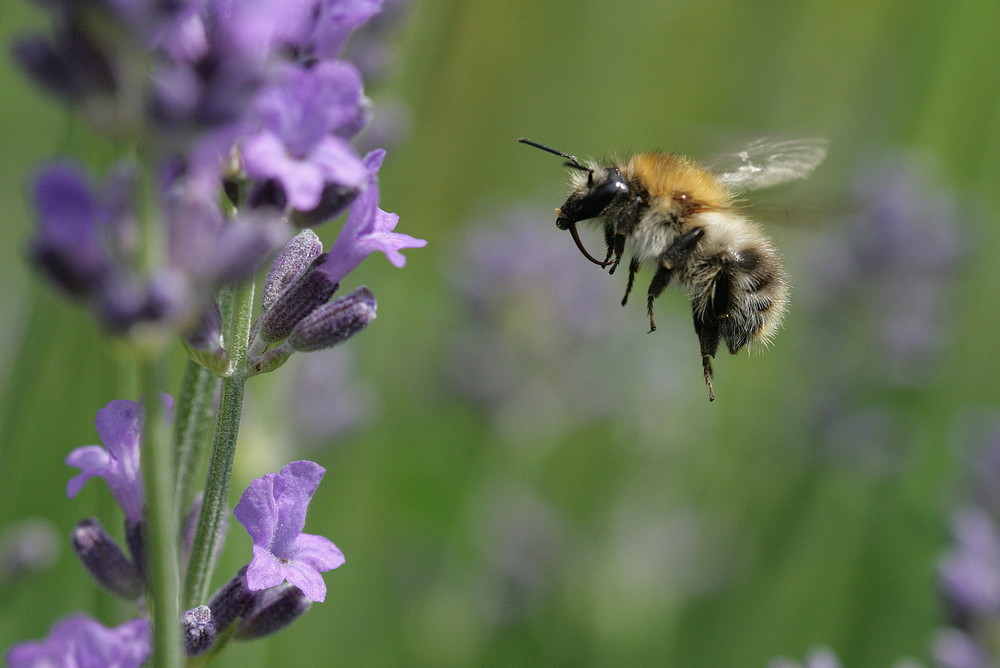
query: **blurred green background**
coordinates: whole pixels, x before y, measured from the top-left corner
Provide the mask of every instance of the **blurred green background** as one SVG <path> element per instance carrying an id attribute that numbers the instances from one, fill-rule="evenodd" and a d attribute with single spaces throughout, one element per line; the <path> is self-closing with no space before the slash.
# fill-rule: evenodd
<path id="1" fill-rule="evenodd" d="M 339 356 L 306 357 L 250 384 L 233 489 L 298 457 L 314 459 L 330 470 L 312 505 L 306 531 L 330 536 L 347 555 L 345 567 L 326 574 L 329 597 L 288 630 L 255 644 L 230 646 L 221 664 L 382 666 L 589 665 L 761 666 L 774 656 L 801 658 L 815 646 L 829 646 L 847 666 L 887 666 L 904 656 L 928 663 L 935 632 L 943 623 L 934 571 L 949 542 L 949 515 L 966 497 L 967 470 L 983 427 L 998 417 L 1000 205 L 1000 4 L 993 0 L 756 2 L 729 0 L 651 2 L 427 0 L 410 5 L 391 44 L 391 71 L 370 90 L 382 119 L 399 121 L 382 175 L 382 207 L 400 214 L 399 231 L 430 241 L 400 270 L 373 256 L 348 280 L 371 286 L 379 300 L 379 320 Z M 761 135 L 827 136 L 830 156 L 811 179 L 764 198 L 775 203 L 761 215 L 787 259 L 794 284 L 792 311 L 773 348 L 761 355 L 717 358 L 716 403 L 707 403 L 687 303 L 675 288 L 658 301 L 659 332 L 646 336 L 642 281 L 627 308 L 617 306 L 625 278 L 589 265 L 553 223 L 552 211 L 564 198 L 565 174 L 558 159 L 514 142 L 524 135 L 581 156 L 664 149 L 707 158 Z M 72 502 L 64 497 L 67 452 L 95 440 L 93 413 L 113 398 L 136 398 L 127 357 L 102 338 L 87 315 L 35 279 L 23 259 L 32 224 L 24 187 L 34 166 L 59 151 L 87 149 L 59 108 L 28 85 L 5 58 L 0 65 L 2 253 L 0 532 L 24 517 L 46 516 L 62 538 L 80 517 L 97 514 L 114 529 L 120 516 L 103 487 L 92 483 Z M 0 584 L 0 645 L 43 636 L 56 619 L 80 608 L 116 624 L 130 613 L 94 587 L 65 545 L 53 567 Z M 6 2 L 0 17 L 3 41 L 42 22 L 35 6 Z M 246 562 L 249 540 L 234 522 L 217 582 Z M 320 231 L 329 243 L 337 224 Z"/>

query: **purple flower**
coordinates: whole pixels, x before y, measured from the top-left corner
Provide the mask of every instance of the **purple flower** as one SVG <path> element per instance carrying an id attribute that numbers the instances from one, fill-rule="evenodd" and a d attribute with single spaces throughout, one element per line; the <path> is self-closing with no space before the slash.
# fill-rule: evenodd
<path id="1" fill-rule="evenodd" d="M 878 383 L 914 387 L 926 382 L 950 338 L 949 324 L 953 322 L 953 284 L 967 244 L 960 221 L 963 212 L 956 193 L 940 186 L 942 182 L 933 166 L 908 155 L 886 155 L 858 173 L 851 208 L 857 211 L 831 234 L 821 236 L 800 275 L 813 281 L 802 283 L 806 296 L 798 301 L 812 309 L 820 334 L 834 337 L 822 343 L 839 372 L 854 379 L 868 377 Z M 838 345 L 862 346 L 874 353 L 860 371 L 842 362 L 850 356 L 838 349 Z"/>
<path id="2" fill-rule="evenodd" d="M 82 613 L 64 618 L 55 625 L 46 639 L 42 641 L 21 643 L 13 646 L 7 653 L 6 660 L 11 668 L 29 668 L 39 666 L 78 666 L 82 668 L 131 668 L 141 666 L 151 654 L 151 629 L 149 619 L 136 618 L 110 630 Z"/>
<path id="3" fill-rule="evenodd" d="M 111 271 L 112 263 L 103 242 L 108 213 L 95 196 L 84 172 L 74 164 L 59 162 L 51 165 L 37 177 L 34 186 L 35 207 L 38 212 L 38 230 L 31 244 L 31 254 L 36 263 L 63 289 L 73 296 L 85 296 L 102 283 Z"/>
<path id="4" fill-rule="evenodd" d="M 142 408 L 139 403 L 127 400 L 114 400 L 98 411 L 94 422 L 104 446 L 92 445 L 75 448 L 65 460 L 67 465 L 80 468 L 82 472 L 68 480 L 67 495 L 71 498 L 77 494 L 89 478 L 103 477 L 129 521 L 137 522 L 143 520 L 144 492 L 140 464 L 140 451 L 142 428 Z M 170 396 L 163 394 L 164 407 L 170 412 L 173 401 Z"/>
<path id="5" fill-rule="evenodd" d="M 258 591 L 277 586 L 286 580 L 297 587 L 312 601 L 321 602 L 325 599 L 326 587 L 320 573 L 336 568 L 344 563 L 344 555 L 328 538 L 302 533 L 309 502 L 325 472 L 324 468 L 312 462 L 303 460 L 285 465 L 279 473 L 266 475 L 251 482 L 234 510 L 235 517 L 247 530 L 253 540 L 253 557 L 247 569 L 246 579 L 249 590 Z"/>
<path id="6" fill-rule="evenodd" d="M 405 248 L 418 248 L 426 245 L 426 241 L 392 231 L 398 222 L 398 215 L 381 210 L 378 206 L 379 192 L 377 180 L 377 174 L 385 155 L 384 150 L 375 150 L 368 154 L 363 161 L 368 173 L 366 188 L 352 203 L 349 214 L 339 235 L 330 251 L 326 261 L 321 268 L 333 282 L 339 282 L 373 251 L 383 252 L 394 266 L 402 267 L 407 259 L 398 251 Z"/>
<path id="7" fill-rule="evenodd" d="M 982 617 L 994 617 L 1000 615 L 1000 533 L 989 514 L 983 510 L 975 507 L 970 507 L 955 515 L 953 527 L 955 544 L 939 565 L 939 577 L 944 596 L 953 617 L 960 622 Z"/>
<path id="8" fill-rule="evenodd" d="M 322 62 L 309 70 L 290 64 L 282 68 L 274 85 L 262 93 L 258 100 L 257 111 L 263 126 L 261 130 L 245 139 L 242 146 L 244 162 L 248 174 L 259 179 L 276 179 L 283 186 L 289 204 L 297 210 L 311 210 L 319 204 L 324 187 L 331 183 L 349 189 L 360 187 L 366 178 L 365 167 L 348 142 L 339 134 L 352 125 L 360 112 L 361 79 L 354 67 L 345 62 Z"/>

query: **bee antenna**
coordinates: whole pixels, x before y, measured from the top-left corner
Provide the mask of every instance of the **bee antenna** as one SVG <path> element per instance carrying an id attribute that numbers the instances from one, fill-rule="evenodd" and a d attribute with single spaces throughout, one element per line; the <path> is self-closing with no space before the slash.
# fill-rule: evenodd
<path id="1" fill-rule="evenodd" d="M 583 165 L 576 157 L 535 141 L 522 137 L 516 141 L 526 144 L 567 159 L 569 162 L 565 163 L 566 166 L 590 173 L 594 171 Z"/>

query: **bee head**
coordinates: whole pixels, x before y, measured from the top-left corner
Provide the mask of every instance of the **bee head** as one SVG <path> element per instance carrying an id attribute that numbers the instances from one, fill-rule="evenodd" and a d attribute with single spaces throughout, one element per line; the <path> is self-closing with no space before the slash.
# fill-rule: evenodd
<path id="1" fill-rule="evenodd" d="M 616 196 L 628 194 L 628 185 L 617 168 L 600 166 L 590 167 L 582 163 L 574 156 L 526 138 L 519 138 L 518 142 L 527 144 L 567 159 L 565 166 L 580 171 L 579 178 L 574 178 L 574 189 L 563 205 L 557 211 L 557 227 L 562 230 L 571 229 L 577 222 L 598 217 L 612 202 Z"/>
<path id="2" fill-rule="evenodd" d="M 627 195 L 629 190 L 627 183 L 619 170 L 613 167 L 596 166 L 592 168 L 568 161 L 567 166 L 584 171 L 587 175 L 585 182 L 581 179 L 562 206 L 557 211 L 557 227 L 564 230 L 580 221 L 599 217 L 617 197 Z"/>
<path id="3" fill-rule="evenodd" d="M 565 165 L 580 172 L 574 178 L 574 189 L 561 208 L 556 210 L 557 219 L 556 224 L 559 229 L 569 230 L 580 252 L 590 261 L 602 267 L 611 265 L 616 262 L 609 258 L 602 262 L 591 255 L 583 245 L 576 228 L 576 222 L 599 217 L 617 197 L 628 193 L 628 185 L 618 170 L 613 167 L 597 166 L 590 167 L 582 163 L 574 156 L 525 138 L 519 138 L 518 141 L 565 158 Z"/>

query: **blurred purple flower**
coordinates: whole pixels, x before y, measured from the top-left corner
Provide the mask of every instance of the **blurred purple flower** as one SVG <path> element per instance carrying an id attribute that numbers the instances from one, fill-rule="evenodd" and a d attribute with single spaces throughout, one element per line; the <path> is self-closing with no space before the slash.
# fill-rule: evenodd
<path id="1" fill-rule="evenodd" d="M 321 267 L 333 283 L 338 283 L 374 251 L 384 252 L 392 264 L 397 267 L 404 266 L 406 259 L 399 251 L 406 248 L 421 248 L 428 242 L 407 235 L 393 232 L 399 218 L 397 214 L 385 212 L 378 207 L 379 194 L 377 175 L 386 154 L 383 150 L 374 150 L 363 159 L 364 166 L 368 173 L 365 189 L 351 204 L 350 211 L 341 231 L 330 250 L 326 261 Z"/>
<path id="2" fill-rule="evenodd" d="M 106 237 L 112 224 L 110 219 L 114 209 L 94 193 L 86 174 L 76 165 L 65 161 L 52 164 L 36 178 L 34 185 L 34 204 L 38 214 L 38 227 L 31 245 L 31 256 L 58 286 L 74 296 L 83 296 L 98 288 L 109 279 L 114 270 L 113 260 L 106 247 Z"/>
<path id="3" fill-rule="evenodd" d="M 5 657 L 10 668 L 36 668 L 40 666 L 68 666 L 112 668 L 136 668 L 144 663 L 151 655 L 151 628 L 149 620 L 141 618 L 128 621 L 110 630 L 82 613 L 64 618 L 55 625 L 46 639 L 42 641 L 18 643 L 9 649 Z"/>
<path id="4" fill-rule="evenodd" d="M 61 544 L 61 538 L 54 525 L 48 520 L 36 517 L 21 520 L 5 527 L 0 534 L 0 585 L 29 582 L 26 576 L 31 573 L 48 569 L 57 561 Z"/>
<path id="5" fill-rule="evenodd" d="M 301 360 L 287 376 L 287 390 L 281 394 L 286 398 L 286 409 L 291 417 L 288 421 L 299 440 L 304 440 L 307 446 L 314 447 L 333 443 L 336 438 L 363 426 L 369 417 L 377 408 L 377 394 L 374 386 L 356 377 L 351 347 L 339 346 L 314 353 Z"/>
<path id="6" fill-rule="evenodd" d="M 627 411 L 633 426 L 640 425 L 644 413 L 663 417 L 661 412 L 649 413 L 645 402 L 655 399 L 662 412 L 662 396 L 673 389 L 680 376 L 671 369 L 683 357 L 666 355 L 645 332 L 620 305 L 624 283 L 580 259 L 567 235 L 553 231 L 548 213 L 523 205 L 489 217 L 466 234 L 452 255 L 460 259 L 451 276 L 463 313 L 449 346 L 449 374 L 460 395 L 482 403 L 491 413 L 498 431 L 516 438 L 544 435 L 549 442 L 562 430 L 614 413 L 621 424 Z M 688 314 L 681 319 L 665 319 L 661 330 L 675 329 L 678 341 L 685 340 Z"/>
<path id="7" fill-rule="evenodd" d="M 957 629 L 947 628 L 939 631 L 934 640 L 932 651 L 936 668 L 995 668 L 996 663 L 992 661 L 988 653 L 971 636 Z"/>
<path id="8" fill-rule="evenodd" d="M 1000 617 L 1000 533 L 992 517 L 981 509 L 969 507 L 956 514 L 952 524 L 955 543 L 940 565 L 939 578 L 945 599 L 952 614 L 961 625 L 971 619 L 983 617 Z"/>
<path id="9" fill-rule="evenodd" d="M 311 210 L 319 204 L 324 187 L 330 184 L 349 189 L 359 188 L 366 179 L 365 167 L 348 142 L 339 135 L 359 114 L 361 95 L 361 80 L 356 70 L 347 62 L 320 62 L 309 70 L 291 64 L 281 68 L 273 84 L 257 98 L 257 112 L 262 124 L 261 130 L 247 137 L 242 146 L 245 168 L 250 176 L 262 179 L 275 178 L 283 187 L 289 204 L 297 210 Z"/>
<path id="10" fill-rule="evenodd" d="M 166 262 L 141 279 L 139 230 L 136 220 L 136 173 L 132 165 L 123 165 L 112 172 L 103 188 L 94 188 L 81 168 L 65 162 L 54 164 L 39 174 L 34 185 L 40 227 L 30 245 L 33 259 L 49 278 L 72 296 L 89 303 L 107 329 L 123 334 L 139 323 L 165 323 L 182 328 L 195 325 L 212 294 L 221 284 L 251 276 L 256 267 L 286 240 L 290 228 L 273 215 L 252 211 L 236 222 L 224 219 L 216 201 L 217 191 L 177 178 L 166 189 L 165 209 L 167 252 Z"/>
<path id="11" fill-rule="evenodd" d="M 325 599 L 326 586 L 320 573 L 336 568 L 344 563 L 344 554 L 328 539 L 321 536 L 302 533 L 309 503 L 325 472 L 324 468 L 310 461 L 301 460 L 284 466 L 279 473 L 266 475 L 251 482 L 234 510 L 235 517 L 247 530 L 253 540 L 253 557 L 247 569 L 246 580 L 250 591 L 258 591 L 279 585 L 286 580 L 297 587 L 312 601 L 321 602 Z"/>
<path id="12" fill-rule="evenodd" d="M 357 208 L 353 223 L 361 225 L 342 250 L 344 274 L 373 249 L 384 250 L 398 267 L 403 261 L 397 249 L 416 245 L 409 237 L 389 234 L 397 218 L 378 210 L 377 163 L 363 162 L 349 141 L 371 118 L 370 102 L 363 94 L 361 76 L 351 63 L 337 59 L 349 34 L 379 11 L 382 3 L 335 0 L 181 0 L 174 2 L 109 0 L 91 13 L 74 3 L 49 3 L 57 36 L 25 38 L 14 48 L 24 69 L 46 87 L 79 106 L 96 126 L 141 147 L 149 169 L 167 174 L 157 185 L 161 215 L 147 214 L 166 226 L 164 262 L 147 267 L 139 262 L 146 248 L 137 219 L 136 178 L 109 181 L 101 192 L 89 185 L 81 169 L 58 164 L 41 175 L 35 188 L 40 224 L 31 254 L 49 277 L 72 295 L 89 303 L 107 329 L 126 335 L 137 323 L 156 324 L 184 332 L 200 322 L 214 292 L 221 284 L 243 280 L 286 241 L 291 230 L 284 215 L 294 211 L 297 224 L 318 224 L 335 216 L 365 189 L 368 209 Z M 219 205 L 224 178 L 233 186 L 226 193 L 272 193 L 239 202 L 240 220 L 231 220 Z"/>
<path id="13" fill-rule="evenodd" d="M 98 411 L 94 422 L 104 446 L 92 445 L 79 447 L 72 451 L 66 459 L 66 464 L 82 469 L 80 473 L 67 482 L 67 495 L 72 499 L 90 478 L 102 476 L 129 520 L 136 522 L 143 520 L 145 499 L 140 467 L 140 449 L 142 433 L 142 408 L 139 403 L 127 400 L 114 400 Z M 169 412 L 172 408 L 173 399 L 167 395 L 163 395 L 164 406 Z"/>
<path id="14" fill-rule="evenodd" d="M 921 383 L 946 342 L 952 287 L 963 251 L 957 195 L 941 186 L 931 167 L 911 156 L 889 156 L 873 163 L 858 175 L 852 200 L 859 213 L 833 233 L 820 238 L 803 276 L 813 276 L 813 283 L 804 287 L 810 293 L 801 303 L 811 306 L 825 338 L 836 337 L 828 343 L 832 350 L 841 345 L 862 346 L 872 353 L 864 358 L 865 372 L 877 372 L 876 382 L 908 386 Z M 856 367 L 842 364 L 847 354 L 831 354 L 847 371 Z M 858 332 L 846 328 L 860 325 L 865 327 L 860 342 Z"/>

